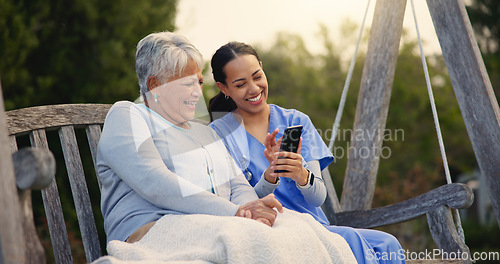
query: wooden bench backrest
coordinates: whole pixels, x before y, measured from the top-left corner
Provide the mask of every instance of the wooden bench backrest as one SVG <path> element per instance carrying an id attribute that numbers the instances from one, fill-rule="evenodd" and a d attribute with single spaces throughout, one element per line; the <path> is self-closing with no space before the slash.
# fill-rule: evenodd
<path id="1" fill-rule="evenodd" d="M 18 149 L 16 137 L 28 134 L 32 147 L 49 148 L 46 131 L 57 130 L 58 132 L 78 220 L 87 262 L 91 262 L 102 255 L 101 249 L 86 180 L 75 133 L 75 129 L 85 129 L 95 169 L 97 147 L 101 133 L 102 124 L 111 105 L 105 104 L 73 104 L 69 105 L 57 105 L 33 107 L 6 112 L 8 131 L 10 138 L 12 153 Z M 45 209 L 55 259 L 57 263 L 74 263 L 71 251 L 57 184 L 55 179 L 46 189 L 42 190 L 42 197 Z"/>

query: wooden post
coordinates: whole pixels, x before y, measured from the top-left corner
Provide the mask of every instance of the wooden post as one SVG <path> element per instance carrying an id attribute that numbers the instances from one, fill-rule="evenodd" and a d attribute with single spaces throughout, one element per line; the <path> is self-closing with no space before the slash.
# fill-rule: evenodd
<path id="1" fill-rule="evenodd" d="M 378 0 L 376 6 L 371 30 L 368 50 L 364 65 L 363 74 L 359 93 L 353 130 L 341 201 L 341 206 L 344 211 L 367 209 L 371 207 L 378 168 L 383 136 L 385 127 L 398 53 L 406 4 L 406 0 L 397 1 L 389 0 Z"/>
<path id="2" fill-rule="evenodd" d="M 454 254 L 463 253 L 468 255 L 466 256 L 470 256 L 470 251 L 467 245 L 461 239 L 457 231 L 450 208 L 446 206 L 442 206 L 437 209 L 426 214 L 431 235 L 437 246 L 445 252 L 450 254 Z M 466 259 L 461 263 L 472 263 L 471 259 Z"/>
<path id="3" fill-rule="evenodd" d="M 4 109 L 4 103 L 2 94 L 1 83 L 0 86 L 0 182 L 0 207 L 2 211 L 0 215 L 0 263 L 25 263 L 25 247 L 23 239 L 23 235 L 21 213 L 19 206 L 19 201 L 15 179 L 9 139 L 7 133 L 7 127 Z"/>
<path id="4" fill-rule="evenodd" d="M 427 2 L 451 80 L 472 145 L 481 173 L 485 176 L 493 209 L 500 227 L 500 164 L 499 160 L 500 154 L 500 110 L 479 49 L 464 4 L 462 0 L 427 0 Z"/>

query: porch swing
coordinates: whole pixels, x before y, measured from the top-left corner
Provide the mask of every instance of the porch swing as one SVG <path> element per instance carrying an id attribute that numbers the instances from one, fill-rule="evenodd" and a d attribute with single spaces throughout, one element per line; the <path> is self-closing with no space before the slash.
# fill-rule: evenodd
<path id="1" fill-rule="evenodd" d="M 466 244 L 457 209 L 469 207 L 473 201 L 473 192 L 467 185 L 451 182 L 444 146 L 428 72 L 412 0 L 411 4 L 432 111 L 444 167 L 447 184 L 411 199 L 383 207 L 370 209 L 373 196 L 380 154 L 374 151 L 367 157 L 350 153 L 348 158 L 341 201 L 339 201 L 327 167 L 322 173 L 328 192 L 327 199 L 322 207 L 332 224 L 363 228 L 370 228 L 403 222 L 426 214 L 431 235 L 438 248 L 447 253 L 463 252 L 470 255 L 470 251 Z M 499 170 L 499 165 L 492 162 L 492 155 L 500 157 L 500 119 L 498 104 L 495 98 L 465 10 L 465 6 L 462 0 L 447 0 L 443 1 L 427 0 L 428 5 L 442 49 L 444 57 L 478 163 L 482 172 L 490 182 L 490 197 L 494 208 L 498 208 L 500 187 L 500 182 L 494 176 Z M 362 78 L 350 147 L 352 149 L 380 149 L 382 145 L 382 138 L 379 134 L 385 127 L 401 33 L 406 1 L 377 0 Z M 332 151 L 343 110 L 366 17 L 370 4 L 369 0 L 359 34 L 354 55 L 351 61 L 338 109 L 333 126 L 333 133 L 328 147 Z M 375 137 L 355 137 L 355 131 L 367 131 L 374 133 Z M 473 88 L 482 96 L 468 97 Z M 498 221 L 500 218 L 498 209 L 495 212 Z M 477 120 L 476 114 L 481 114 L 481 120 Z M 488 130 L 489 135 L 484 134 L 482 129 Z M 499 144 L 486 148 L 495 142 Z M 464 69 L 465 64 L 471 68 Z"/>

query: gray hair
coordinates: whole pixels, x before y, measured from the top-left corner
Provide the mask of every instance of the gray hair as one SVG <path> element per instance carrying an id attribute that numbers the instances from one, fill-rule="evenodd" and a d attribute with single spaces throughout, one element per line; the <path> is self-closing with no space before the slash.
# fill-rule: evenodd
<path id="1" fill-rule="evenodd" d="M 145 96 L 149 90 L 147 85 L 147 81 L 150 76 L 155 76 L 163 83 L 167 81 L 170 77 L 180 75 L 186 67 L 190 59 L 197 63 L 200 70 L 203 70 L 203 61 L 201 53 L 190 43 L 188 39 L 181 35 L 174 33 L 166 32 L 153 33 L 147 36 L 140 41 L 137 46 L 136 59 L 136 71 L 140 88 L 141 95 Z"/>

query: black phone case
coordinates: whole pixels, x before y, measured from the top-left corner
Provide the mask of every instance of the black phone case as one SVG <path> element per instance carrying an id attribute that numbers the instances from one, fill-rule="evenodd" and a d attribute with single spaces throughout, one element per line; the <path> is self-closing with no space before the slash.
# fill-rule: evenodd
<path id="1" fill-rule="evenodd" d="M 292 126 L 285 129 L 280 147 L 280 151 L 284 151 L 297 153 L 299 143 L 302 132 L 302 125 L 298 125 L 296 126 Z M 285 170 L 275 170 L 275 173 L 286 172 L 288 172 Z"/>

